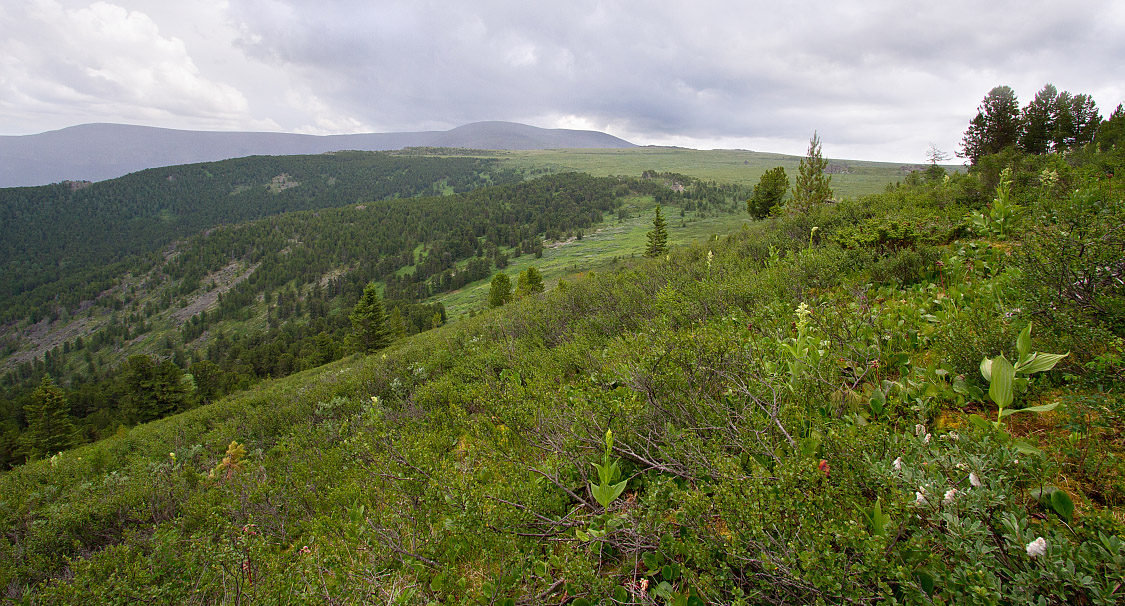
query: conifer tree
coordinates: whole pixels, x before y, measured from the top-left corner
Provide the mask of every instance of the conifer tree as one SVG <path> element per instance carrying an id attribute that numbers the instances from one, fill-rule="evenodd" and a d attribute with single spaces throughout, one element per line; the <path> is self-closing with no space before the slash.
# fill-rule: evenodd
<path id="1" fill-rule="evenodd" d="M 532 294 L 544 292 L 545 288 L 541 275 L 535 267 L 529 267 L 518 275 L 517 283 L 516 296 L 519 298 Z"/>
<path id="2" fill-rule="evenodd" d="M 758 184 L 754 189 L 752 197 L 747 200 L 747 210 L 753 218 L 762 218 L 768 216 L 773 207 L 780 206 L 790 186 L 788 177 L 784 168 L 779 166 L 767 171 L 761 177 Z"/>
<path id="3" fill-rule="evenodd" d="M 646 237 L 648 241 L 645 252 L 646 257 L 654 258 L 663 255 L 667 250 L 667 240 L 668 236 L 666 222 L 661 213 L 661 208 L 657 205 L 653 222 L 653 230 L 647 233 Z"/>
<path id="4" fill-rule="evenodd" d="M 815 130 L 810 142 L 806 157 L 802 159 L 799 165 L 799 171 L 793 191 L 792 207 L 795 212 L 802 214 L 807 213 L 829 200 L 833 195 L 830 185 L 831 177 L 824 172 L 829 162 L 821 155 L 821 144 L 817 133 Z"/>
<path id="5" fill-rule="evenodd" d="M 386 347 L 391 343 L 392 337 L 388 324 L 385 308 L 375 283 L 369 283 L 365 288 L 362 296 L 355 306 L 350 316 L 353 327 L 353 332 L 360 350 L 364 352 L 373 352 Z"/>
<path id="6" fill-rule="evenodd" d="M 405 320 L 402 313 L 401 307 L 393 307 L 393 309 L 388 318 L 388 329 L 393 339 L 398 339 L 406 336 L 406 329 Z"/>
<path id="7" fill-rule="evenodd" d="M 76 434 L 74 425 L 69 415 L 70 409 L 66 396 L 62 389 L 58 388 L 48 374 L 43 379 L 39 387 L 34 391 L 32 403 L 24 408 L 29 428 L 23 437 L 26 441 L 31 459 L 41 458 L 67 449 L 74 445 Z"/>
<path id="8" fill-rule="evenodd" d="M 490 308 L 494 308 L 502 306 L 511 300 L 512 295 L 510 278 L 503 272 L 497 272 L 494 276 L 491 282 L 489 294 L 489 304 Z"/>

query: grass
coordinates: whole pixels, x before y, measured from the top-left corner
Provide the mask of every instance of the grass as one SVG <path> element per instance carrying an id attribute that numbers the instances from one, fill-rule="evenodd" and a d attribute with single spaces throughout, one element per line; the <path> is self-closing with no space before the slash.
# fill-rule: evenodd
<path id="1" fill-rule="evenodd" d="M 669 147 L 640 147 L 625 149 L 576 149 L 499 152 L 482 152 L 481 157 L 495 157 L 512 167 L 532 175 L 554 172 L 580 171 L 596 176 L 639 176 L 646 170 L 681 173 L 705 180 L 751 186 L 755 186 L 766 170 L 779 166 L 784 167 L 791 180 L 795 178 L 802 157 L 744 150 L 697 150 Z M 917 164 L 860 161 L 829 158 L 830 164 L 839 166 L 847 172 L 832 175 L 832 185 L 838 199 L 882 192 L 887 184 L 902 180 Z M 948 165 L 947 170 L 960 168 Z"/>
<path id="2" fill-rule="evenodd" d="M 518 274 L 529 267 L 537 267 L 549 289 L 561 279 L 572 279 L 587 272 L 607 270 L 617 266 L 621 260 L 642 255 L 647 243 L 646 235 L 652 228 L 654 202 L 651 197 L 635 198 L 627 206 L 631 218 L 620 221 L 611 218 L 581 239 L 574 239 L 555 245 L 549 244 L 544 249 L 542 259 L 528 254 L 513 259 L 503 271 L 511 277 L 513 285 Z M 665 205 L 663 209 L 668 224 L 669 246 L 678 246 L 736 230 L 752 220 L 744 213 L 708 213 L 688 212 L 681 220 L 679 207 Z M 425 302 L 440 302 L 444 304 L 451 322 L 465 315 L 485 308 L 490 286 L 490 278 L 469 284 L 456 291 L 437 296 Z"/>

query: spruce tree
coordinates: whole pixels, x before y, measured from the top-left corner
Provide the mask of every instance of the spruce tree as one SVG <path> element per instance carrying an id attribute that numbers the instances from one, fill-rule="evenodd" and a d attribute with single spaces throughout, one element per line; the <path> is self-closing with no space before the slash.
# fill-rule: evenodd
<path id="1" fill-rule="evenodd" d="M 369 283 L 365 288 L 361 297 L 354 307 L 350 317 L 353 327 L 354 336 L 361 351 L 370 353 L 386 347 L 391 343 L 392 337 L 388 324 L 385 308 L 375 283 Z"/>
<path id="2" fill-rule="evenodd" d="M 818 135 L 815 131 L 810 141 L 806 157 L 802 159 L 798 168 L 799 172 L 794 187 L 792 205 L 793 210 L 801 215 L 807 213 L 823 204 L 834 195 L 830 187 L 831 177 L 824 172 L 829 162 L 821 154 L 821 145 Z"/>
<path id="3" fill-rule="evenodd" d="M 65 394 L 62 389 L 58 388 L 48 374 L 43 379 L 40 385 L 33 393 L 32 403 L 24 408 L 29 428 L 24 435 L 31 459 L 45 457 L 72 447 L 75 443 L 76 431 L 69 414 L 70 408 Z"/>
<path id="4" fill-rule="evenodd" d="M 665 254 L 667 250 L 667 240 L 668 236 L 666 222 L 662 215 L 661 208 L 657 205 L 653 222 L 653 230 L 646 234 L 648 242 L 645 252 L 646 257 L 654 258 Z"/>

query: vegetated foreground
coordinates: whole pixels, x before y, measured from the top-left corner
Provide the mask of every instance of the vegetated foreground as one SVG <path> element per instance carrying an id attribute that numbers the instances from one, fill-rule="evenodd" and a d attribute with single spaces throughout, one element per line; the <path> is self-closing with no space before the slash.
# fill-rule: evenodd
<path id="1" fill-rule="evenodd" d="M 943 177 L 938 169 L 886 193 L 774 215 L 739 232 L 622 269 L 570 282 L 473 318 L 398 342 L 380 353 L 340 360 L 0 475 L 0 582 L 14 600 L 74 604 L 160 602 L 241 603 L 684 604 L 721 603 L 1115 604 L 1125 589 L 1122 357 L 1125 337 L 1123 150 L 1086 148 L 1070 154 L 983 156 L 971 174 Z"/>

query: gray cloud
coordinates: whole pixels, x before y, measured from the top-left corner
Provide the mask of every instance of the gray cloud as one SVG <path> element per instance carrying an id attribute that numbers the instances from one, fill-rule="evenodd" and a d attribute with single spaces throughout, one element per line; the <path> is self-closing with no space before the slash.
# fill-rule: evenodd
<path id="1" fill-rule="evenodd" d="M 91 76 L 92 60 L 49 63 L 50 50 L 27 35 L 0 45 L 4 52 L 23 44 L 15 62 L 0 60 L 0 91 L 15 101 L 0 100 L 0 127 L 11 130 L 10 117 L 43 110 L 84 123 L 81 110 L 166 126 L 212 124 L 218 128 L 270 128 L 306 132 L 447 128 L 478 120 L 517 120 L 537 125 L 598 128 L 640 143 L 737 146 L 801 154 L 813 129 L 820 131 L 828 155 L 919 162 L 930 141 L 951 152 L 978 102 L 993 85 L 1010 84 L 1027 100 L 1047 81 L 1072 91 L 1092 93 L 1107 114 L 1125 95 L 1116 61 L 1122 56 L 1125 13 L 1114 1 L 954 3 L 915 6 L 891 1 L 776 3 L 752 2 L 586 2 L 556 3 L 403 1 L 205 0 L 191 13 L 154 0 L 113 0 L 138 22 L 149 19 L 146 35 L 124 44 L 112 37 L 92 38 L 87 43 L 105 46 L 101 66 L 118 56 L 113 78 Z M 114 12 L 113 4 L 58 0 L 62 10 Z M 45 63 L 51 83 L 33 77 L 35 62 Z M 128 79 L 125 68 L 145 72 L 149 76 Z M 152 67 L 154 48 L 163 61 Z M 51 6 L 57 0 L 38 0 L 36 5 Z"/>

